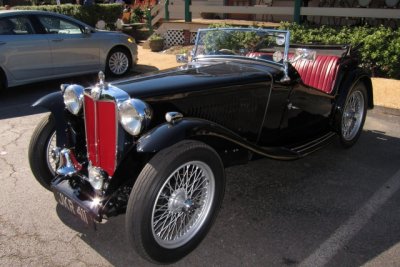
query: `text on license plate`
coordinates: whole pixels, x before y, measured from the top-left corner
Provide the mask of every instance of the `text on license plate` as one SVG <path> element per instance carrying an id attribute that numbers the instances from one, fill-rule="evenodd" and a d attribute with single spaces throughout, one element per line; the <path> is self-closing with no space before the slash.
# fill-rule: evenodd
<path id="1" fill-rule="evenodd" d="M 55 192 L 55 196 L 58 203 L 68 210 L 73 214 L 79 218 L 84 222 L 87 224 L 89 224 L 91 220 L 90 221 L 90 217 L 87 212 L 87 211 L 78 205 L 73 202 L 73 201 L 63 194 L 59 192 Z"/>

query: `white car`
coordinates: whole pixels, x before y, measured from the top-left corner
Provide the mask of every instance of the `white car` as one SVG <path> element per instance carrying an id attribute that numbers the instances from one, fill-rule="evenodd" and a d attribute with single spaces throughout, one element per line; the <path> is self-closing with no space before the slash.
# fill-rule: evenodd
<path id="1" fill-rule="evenodd" d="M 63 77 L 93 73 L 102 70 L 111 75 L 120 76 L 128 72 L 137 62 L 137 46 L 133 37 L 119 32 L 101 31 L 70 17 L 56 13 L 41 11 L 9 10 L 0 12 L 0 89 L 40 81 Z"/>

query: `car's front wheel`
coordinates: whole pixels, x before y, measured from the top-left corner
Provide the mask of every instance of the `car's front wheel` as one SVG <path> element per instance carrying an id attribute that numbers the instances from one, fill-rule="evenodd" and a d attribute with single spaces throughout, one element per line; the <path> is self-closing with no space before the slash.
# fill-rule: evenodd
<path id="1" fill-rule="evenodd" d="M 193 250 L 202 240 L 210 228 L 217 214 L 223 198 L 225 183 L 225 177 L 223 165 L 217 153 L 210 147 L 201 142 L 193 141 L 183 141 L 156 154 L 144 167 L 133 187 L 128 204 L 126 218 L 126 228 L 129 240 L 139 254 L 150 261 L 161 263 L 169 263 L 179 260 Z"/>
<path id="2" fill-rule="evenodd" d="M 31 169 L 37 181 L 46 189 L 50 190 L 50 186 L 51 182 L 54 178 L 57 165 L 55 161 L 52 156 L 52 152 L 56 145 L 56 133 L 54 117 L 50 114 L 42 119 L 34 131 L 29 145 L 28 154 L 29 161 Z"/>
<path id="3" fill-rule="evenodd" d="M 111 75 L 114 76 L 121 76 L 127 73 L 130 69 L 132 65 L 132 60 L 130 56 L 130 54 L 126 49 L 120 48 L 115 48 L 110 51 L 110 52 L 107 58 L 106 65 L 106 72 Z"/>
<path id="4" fill-rule="evenodd" d="M 355 144 L 359 137 L 362 131 L 366 116 L 367 110 L 367 96 L 365 84 L 359 81 L 349 92 L 346 98 L 346 101 L 343 110 L 340 123 L 340 140 L 342 145 L 347 148 Z"/>

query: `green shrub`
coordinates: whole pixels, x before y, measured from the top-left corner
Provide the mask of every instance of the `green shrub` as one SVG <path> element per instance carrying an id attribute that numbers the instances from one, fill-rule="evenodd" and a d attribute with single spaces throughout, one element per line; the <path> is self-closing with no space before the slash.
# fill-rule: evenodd
<path id="1" fill-rule="evenodd" d="M 279 29 L 290 30 L 291 38 L 291 43 L 306 44 L 350 44 L 354 46 L 361 44 L 359 52 L 360 56 L 360 65 L 370 72 L 373 76 L 400 79 L 400 29 L 395 30 L 383 26 L 373 27 L 367 25 L 352 27 L 346 26 L 337 28 L 326 26 L 321 26 L 299 25 L 294 23 L 282 22 Z M 212 28 L 229 27 L 233 25 L 223 24 L 213 24 L 208 27 Z"/>
<path id="2" fill-rule="evenodd" d="M 360 64 L 366 69 L 370 71 L 373 76 L 377 76 L 391 78 L 400 79 L 400 29 L 394 30 L 383 26 L 375 27 L 368 26 L 346 27 L 336 28 L 325 26 L 318 27 L 286 23 L 281 23 L 280 29 L 287 29 L 291 31 L 291 43 L 298 43 L 343 44 L 350 44 L 353 46 L 361 44 L 360 50 Z"/>
<path id="3" fill-rule="evenodd" d="M 145 12 L 140 8 L 138 7 L 134 9 L 131 16 L 131 23 L 143 22 L 145 16 Z"/>
<path id="4" fill-rule="evenodd" d="M 54 12 L 70 16 L 82 21 L 94 27 L 98 20 L 104 20 L 109 27 L 111 27 L 121 15 L 123 10 L 123 5 L 119 4 L 98 4 L 87 6 L 81 5 L 65 4 L 60 5 L 50 5 L 28 6 L 14 6 L 13 9 L 26 10 L 41 10 Z"/>

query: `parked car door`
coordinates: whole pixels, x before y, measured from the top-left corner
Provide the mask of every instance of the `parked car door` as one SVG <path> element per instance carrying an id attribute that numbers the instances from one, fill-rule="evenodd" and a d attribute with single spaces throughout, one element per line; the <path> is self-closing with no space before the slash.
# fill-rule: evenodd
<path id="1" fill-rule="evenodd" d="M 45 35 L 37 33 L 31 22 L 27 16 L 14 16 L 10 17 L 4 17 L 0 19 L 1 23 L 6 23 L 12 27 L 11 31 L 5 32 L 0 32 L 0 66 L 3 67 L 8 75 L 9 85 L 17 84 L 22 81 L 29 80 L 35 81 L 33 80 L 53 75 L 52 74 L 52 63 L 49 42 Z"/>
<path id="2" fill-rule="evenodd" d="M 100 54 L 99 46 L 94 39 L 91 34 L 84 34 L 84 26 L 63 18 L 55 16 L 39 15 L 38 18 L 47 33 L 47 35 L 51 48 L 55 75 L 61 76 L 67 73 L 70 75 L 86 73 L 96 71 L 100 68 L 99 54 Z"/>

